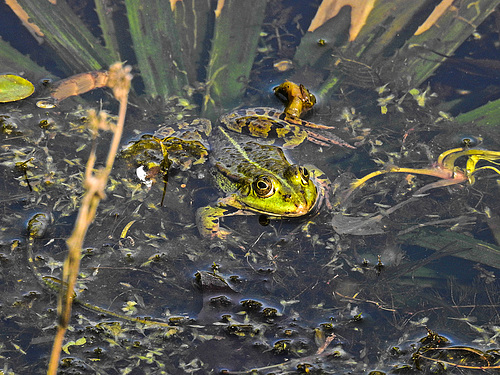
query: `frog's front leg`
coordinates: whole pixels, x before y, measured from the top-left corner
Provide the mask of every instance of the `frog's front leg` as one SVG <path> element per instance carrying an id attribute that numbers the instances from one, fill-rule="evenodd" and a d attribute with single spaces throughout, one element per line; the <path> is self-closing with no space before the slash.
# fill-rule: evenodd
<path id="1" fill-rule="evenodd" d="M 223 217 L 239 215 L 246 215 L 253 214 L 241 209 L 242 207 L 232 195 L 218 200 L 215 206 L 208 206 L 202 207 L 197 210 L 196 218 L 198 230 L 203 237 L 215 239 L 224 239 L 233 232 L 220 226 L 220 218 Z"/>

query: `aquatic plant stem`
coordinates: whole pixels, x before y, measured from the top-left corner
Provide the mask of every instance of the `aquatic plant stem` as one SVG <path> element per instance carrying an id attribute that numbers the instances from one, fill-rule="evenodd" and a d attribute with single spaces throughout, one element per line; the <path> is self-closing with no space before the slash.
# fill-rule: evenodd
<path id="1" fill-rule="evenodd" d="M 382 174 L 391 173 L 404 173 L 426 175 L 447 179 L 453 178 L 453 169 L 430 168 L 428 169 L 405 168 L 397 167 L 391 167 L 390 169 L 377 171 L 371 173 L 367 175 L 362 178 L 357 180 L 351 184 L 351 189 L 354 190 L 363 185 L 367 181 L 372 178 Z M 457 178 L 461 181 L 463 179 Z"/>
<path id="2" fill-rule="evenodd" d="M 72 304 L 75 297 L 74 289 L 79 271 L 81 251 L 86 233 L 95 216 L 100 200 L 105 197 L 105 189 L 109 175 L 111 171 L 118 148 L 123 130 L 131 78 L 129 66 L 123 67 L 119 63 L 113 65 L 109 71 L 108 86 L 113 89 L 114 95 L 120 104 L 118 122 L 114 125 L 109 125 L 104 114 L 97 115 L 91 113 L 89 122 L 95 139 L 99 129 L 110 129 L 114 132 L 105 167 L 99 171 L 94 170 L 96 158 L 96 143 L 95 141 L 86 166 L 84 185 L 87 190 L 82 200 L 81 205 L 72 235 L 67 241 L 68 249 L 68 255 L 64 263 L 63 271 L 62 286 L 58 301 L 58 325 L 47 373 L 51 375 L 56 375 L 64 336 L 70 321 Z"/>
<path id="3" fill-rule="evenodd" d="M 417 196 L 428 190 L 438 187 L 448 186 L 468 181 L 472 185 L 475 181 L 474 173 L 480 170 L 491 169 L 500 175 L 500 169 L 488 165 L 480 167 L 475 167 L 479 161 L 487 161 L 497 165 L 499 164 L 496 160 L 500 159 L 500 152 L 480 149 L 459 148 L 455 148 L 446 151 L 439 155 L 437 163 L 430 167 L 420 169 L 391 166 L 383 170 L 376 171 L 354 181 L 337 204 L 344 204 L 354 191 L 362 186 L 369 180 L 377 176 L 389 173 L 406 173 L 420 175 L 427 175 L 441 178 L 442 180 L 429 184 L 419 189 L 413 196 Z M 455 166 L 457 159 L 464 156 L 468 157 L 465 170 Z"/>

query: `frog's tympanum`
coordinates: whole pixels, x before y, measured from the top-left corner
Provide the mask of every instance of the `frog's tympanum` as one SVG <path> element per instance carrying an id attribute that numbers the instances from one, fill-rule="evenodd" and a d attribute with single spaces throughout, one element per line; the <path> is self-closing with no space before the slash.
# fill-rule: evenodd
<path id="1" fill-rule="evenodd" d="M 299 118 L 300 115 L 310 109 L 317 99 L 303 86 L 287 81 L 275 89 L 275 93 L 281 97 L 286 106 L 285 111 L 264 107 L 239 109 L 221 116 L 218 126 L 214 128 L 209 137 L 210 151 L 209 156 L 212 166 L 212 174 L 217 185 L 225 195 L 213 205 L 200 208 L 197 212 L 197 222 L 200 233 L 205 237 L 224 238 L 232 232 L 219 226 L 220 217 L 236 215 L 262 214 L 272 218 L 286 218 L 299 217 L 307 214 L 322 201 L 330 184 L 322 172 L 312 166 L 303 166 L 291 163 L 284 154 L 284 149 L 294 147 L 306 140 L 322 145 L 335 144 L 350 148 L 354 148 L 336 136 L 320 134 L 306 128 L 321 129 L 332 129 L 332 127 L 310 123 Z M 156 138 L 164 145 L 168 142 L 172 143 L 172 134 L 160 131 L 156 137 L 163 135 L 162 139 Z M 170 159 L 170 148 L 167 152 Z"/>

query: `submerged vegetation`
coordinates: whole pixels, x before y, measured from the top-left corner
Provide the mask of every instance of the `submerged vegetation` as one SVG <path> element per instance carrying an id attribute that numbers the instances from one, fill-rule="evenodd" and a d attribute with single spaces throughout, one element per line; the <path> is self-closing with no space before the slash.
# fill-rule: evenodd
<path id="1" fill-rule="evenodd" d="M 33 51 L 24 51 L 7 31 L 0 40 L 0 73 L 21 75 L 36 83 L 35 95 L 0 104 L 2 202 L 0 257 L 3 297 L 1 314 L 3 373 L 44 373 L 58 323 L 62 358 L 53 360 L 51 369 L 63 373 L 314 373 L 429 374 L 496 373 L 500 366 L 498 272 L 500 266 L 500 214 L 498 204 L 500 144 L 498 129 L 498 60 L 465 56 L 460 48 L 498 48 L 498 0 L 459 1 L 439 0 L 329 0 L 304 2 L 264 1 L 140 1 L 6 0 L 4 5 L 29 30 Z M 217 117 L 240 106 L 281 107 L 270 88 L 288 105 L 283 115 L 301 125 L 298 115 L 311 107 L 319 99 L 306 121 L 327 125 L 330 142 L 303 144 L 286 154 L 298 162 L 318 165 L 331 181 L 333 212 L 325 208 L 299 220 L 270 220 L 252 216 L 221 219 L 222 225 L 236 229 L 230 240 L 201 239 L 195 227 L 195 212 L 218 197 L 209 183 L 208 150 L 203 143 Z M 113 86 L 108 67 L 120 60 L 132 65 L 133 75 L 122 151 L 118 152 L 116 135 L 109 157 L 102 145 L 111 142 L 105 132 L 124 120 L 124 98 L 120 110 L 105 90 L 81 96 L 88 91 Z M 79 210 L 86 210 L 85 199 L 92 199 L 86 240 L 66 251 Z M 444 69 L 454 66 L 467 77 L 486 77 L 485 87 L 466 88 L 444 79 Z M 286 80 L 302 83 L 292 97 L 278 84 Z M 106 110 L 107 120 L 89 115 L 87 108 Z M 187 141 L 172 137 L 177 130 L 185 133 L 198 126 Z M 67 300 L 64 308 L 56 301 L 58 292 Z M 335 126 L 345 142 L 329 131 Z M 66 273 L 69 262 L 76 266 L 71 274 Z"/>

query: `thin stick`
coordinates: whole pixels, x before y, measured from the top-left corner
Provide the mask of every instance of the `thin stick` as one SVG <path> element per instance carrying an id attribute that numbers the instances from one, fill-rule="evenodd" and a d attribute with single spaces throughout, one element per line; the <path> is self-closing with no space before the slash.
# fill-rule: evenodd
<path id="1" fill-rule="evenodd" d="M 61 292 L 58 301 L 58 323 L 57 332 L 55 337 L 48 369 L 47 375 L 56 375 L 64 336 L 69 324 L 73 300 L 75 296 L 74 290 L 79 271 L 82 245 L 89 226 L 95 217 L 96 211 L 100 200 L 105 198 L 105 189 L 110 172 L 111 172 L 123 130 L 127 105 L 128 94 L 132 77 L 130 74 L 131 68 L 118 63 L 110 67 L 108 85 L 113 90 L 115 98 L 120 102 L 118 123 L 111 127 L 107 124 L 105 115 L 90 114 L 90 124 L 96 138 L 99 130 L 111 128 L 114 134 L 104 169 L 95 171 L 94 169 L 96 160 L 95 143 L 86 166 L 84 185 L 87 190 L 82 200 L 81 205 L 72 235 L 67 241 L 68 249 L 68 255 L 64 263 Z"/>

